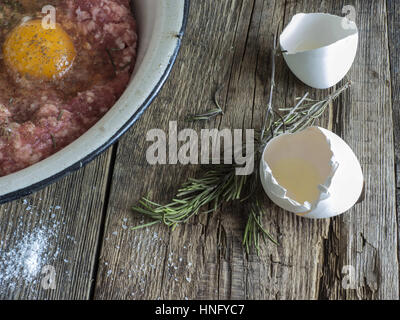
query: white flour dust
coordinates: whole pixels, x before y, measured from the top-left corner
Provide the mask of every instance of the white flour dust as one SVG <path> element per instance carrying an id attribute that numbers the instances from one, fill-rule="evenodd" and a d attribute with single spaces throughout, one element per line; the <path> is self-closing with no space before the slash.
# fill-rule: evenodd
<path id="1" fill-rule="evenodd" d="M 133 299 L 147 297 L 146 293 L 149 288 L 154 276 L 166 267 L 166 275 L 163 280 L 166 285 L 168 281 L 175 286 L 180 286 L 181 283 L 185 283 L 186 287 L 188 283 L 195 283 L 194 279 L 195 272 L 189 251 L 193 251 L 193 247 L 192 243 L 183 244 L 182 249 L 179 253 L 172 251 L 168 248 L 168 239 L 164 239 L 157 232 L 152 229 L 147 227 L 138 231 L 130 231 L 135 225 L 130 225 L 127 218 L 123 218 L 120 223 L 121 229 L 113 230 L 105 237 L 105 241 L 110 242 L 107 245 L 109 249 L 129 251 L 133 253 L 128 264 L 124 264 L 124 268 L 119 268 L 112 269 L 110 261 L 103 261 L 103 267 L 105 278 L 111 281 L 122 281 L 130 289 L 130 295 Z M 120 246 L 120 238 L 117 236 L 129 232 L 131 238 Z M 182 299 L 189 299 L 187 296 L 183 295 Z M 143 224 L 145 220 L 141 220 L 138 224 Z M 148 253 L 146 255 L 140 254 L 144 252 Z"/>
<path id="2" fill-rule="evenodd" d="M 53 207 L 52 205 L 47 213 L 42 210 L 37 209 L 24 200 L 21 212 L 15 212 L 16 220 L 16 224 L 10 222 L 8 228 L 7 236 L 0 235 L 0 296 L 7 297 L 20 287 L 29 287 L 32 292 L 39 289 L 42 276 L 42 270 L 44 266 L 53 265 L 60 253 L 60 249 L 56 246 L 59 232 L 62 224 L 58 216 L 62 215 L 62 211 L 59 206 Z M 29 219 L 30 216 L 37 219 Z M 34 227 L 30 223 L 35 223 Z"/>

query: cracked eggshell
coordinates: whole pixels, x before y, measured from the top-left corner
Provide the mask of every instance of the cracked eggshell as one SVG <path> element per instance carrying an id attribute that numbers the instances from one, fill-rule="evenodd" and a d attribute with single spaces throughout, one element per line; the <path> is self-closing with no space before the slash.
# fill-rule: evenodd
<path id="1" fill-rule="evenodd" d="M 343 213 L 356 204 L 362 193 L 364 182 L 362 170 L 359 161 L 350 147 L 338 136 L 332 132 L 319 127 L 310 127 L 300 132 L 277 136 L 268 143 L 262 155 L 260 167 L 260 177 L 264 190 L 271 200 L 280 207 L 286 210 L 308 218 L 329 218 Z M 288 159 L 294 161 L 300 159 L 318 173 L 321 180 L 315 184 L 316 200 L 308 202 L 299 203 L 290 196 L 290 190 L 286 190 L 276 179 L 272 167 Z M 307 184 L 307 177 L 297 185 L 301 188 L 303 184 Z"/>
<path id="2" fill-rule="evenodd" d="M 288 66 L 298 79 L 311 87 L 319 89 L 325 89 L 331 87 L 336 84 L 345 77 L 352 65 L 356 55 L 358 44 L 358 30 L 355 23 L 344 17 L 321 13 L 313 13 L 307 14 L 301 13 L 295 15 L 280 36 L 280 45 L 285 60 Z"/>

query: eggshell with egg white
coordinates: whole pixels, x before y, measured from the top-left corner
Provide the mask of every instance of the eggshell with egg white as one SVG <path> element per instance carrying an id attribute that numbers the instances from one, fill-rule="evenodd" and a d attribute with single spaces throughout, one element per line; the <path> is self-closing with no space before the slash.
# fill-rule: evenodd
<path id="1" fill-rule="evenodd" d="M 344 17 L 321 13 L 300 13 L 295 15 L 280 36 L 280 47 L 283 52 L 283 56 L 289 68 L 297 78 L 309 86 L 319 89 L 325 89 L 333 86 L 343 79 L 350 69 L 354 61 L 357 52 L 358 42 L 358 30 L 355 23 Z"/>
<path id="2" fill-rule="evenodd" d="M 356 204 L 360 197 L 364 186 L 364 180 L 360 163 L 351 148 L 338 136 L 332 132 L 320 127 L 310 127 L 300 132 L 291 134 L 283 134 L 272 139 L 265 148 L 261 159 L 260 170 L 260 177 L 264 190 L 271 200 L 280 207 L 286 210 L 308 218 L 320 219 L 332 217 L 344 213 Z M 307 160 L 321 175 L 324 182 L 316 186 L 318 194 L 316 201 L 300 203 L 290 197 L 288 191 L 278 183 L 270 166 L 274 161 L 281 161 L 290 158 Z"/>

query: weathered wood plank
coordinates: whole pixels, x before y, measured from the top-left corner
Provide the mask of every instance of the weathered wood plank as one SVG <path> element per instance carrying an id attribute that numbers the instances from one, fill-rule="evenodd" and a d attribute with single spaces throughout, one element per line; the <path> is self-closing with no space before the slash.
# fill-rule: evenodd
<path id="1" fill-rule="evenodd" d="M 359 158 L 362 165 L 366 182 L 366 196 L 364 202 L 342 216 L 332 220 L 325 246 L 323 261 L 323 275 L 320 285 L 319 298 L 340 299 L 399 299 L 399 287 L 398 234 L 395 199 L 394 155 L 392 107 L 389 82 L 390 78 L 386 21 L 386 5 L 384 1 L 351 1 L 342 4 L 349 4 L 355 7 L 360 34 L 359 49 L 355 63 L 349 75 L 354 84 L 350 93 L 343 97 L 340 102 L 340 117 L 334 127 L 353 149 Z M 343 277 L 342 268 L 347 265 L 355 271 L 354 289 L 345 290 L 342 285 Z"/>
<path id="2" fill-rule="evenodd" d="M 253 119 L 259 123 L 264 111 L 270 72 L 269 58 L 273 32 L 283 27 L 284 5 L 282 1 L 207 2 L 192 4 L 191 17 L 180 58 L 170 79 L 157 101 L 152 106 L 152 114 L 146 114 L 130 136 L 125 137 L 117 156 L 114 181 L 110 202 L 106 232 L 95 298 L 121 298 L 131 296 L 135 298 L 235 298 L 249 298 L 310 297 L 307 287 L 314 291 L 317 271 L 314 261 L 309 261 L 315 267 L 312 276 L 304 276 L 306 284 L 300 282 L 297 291 L 289 292 L 282 290 L 285 282 L 295 283 L 296 274 L 305 273 L 293 271 L 290 250 L 283 259 L 279 254 L 284 246 L 293 248 L 301 235 L 291 238 L 293 227 L 287 227 L 287 232 L 280 230 L 281 238 L 289 239 L 278 249 L 268 244 L 261 259 L 254 256 L 247 258 L 241 246 L 241 240 L 246 217 L 240 207 L 226 207 L 223 214 L 210 217 L 202 216 L 197 223 L 181 227 L 170 236 L 165 228 L 157 227 L 150 231 L 123 232 L 120 236 L 110 236 L 125 217 L 133 225 L 138 223 L 139 217 L 130 215 L 129 208 L 146 190 L 152 190 L 152 196 L 159 200 L 167 200 L 172 196 L 172 192 L 163 193 L 164 185 L 173 190 L 182 179 L 177 179 L 176 168 L 149 167 L 145 162 L 144 153 L 143 133 L 154 126 L 166 129 L 168 119 L 182 119 L 185 114 L 205 109 L 218 83 L 229 83 L 220 94 L 226 113 L 219 128 L 232 128 L 251 127 Z M 296 218 L 292 215 L 283 214 L 286 220 L 282 224 L 297 223 L 302 228 L 308 228 L 314 242 L 320 242 L 320 232 L 327 231 L 326 227 L 320 231 L 309 221 Z M 152 248 L 147 244 L 146 255 L 135 252 L 135 237 L 143 237 L 147 232 L 148 236 L 144 238 L 149 243 L 155 232 L 167 241 Z M 285 101 L 288 85 L 288 73 L 280 60 L 278 77 L 279 87 L 276 101 Z M 148 268 L 153 257 L 158 261 L 153 276 L 143 279 L 144 274 L 129 276 L 129 271 L 140 265 Z M 165 111 L 165 96 L 173 96 L 174 100 L 168 100 L 172 106 L 188 105 L 188 109 L 180 118 L 176 109 Z M 209 31 L 203 34 L 197 26 L 202 25 L 208 21 Z M 126 271 L 124 276 L 105 277 L 121 269 Z M 276 212 L 268 226 L 275 228 L 276 218 L 283 215 Z M 185 177 L 194 171 L 187 168 L 179 168 Z M 132 188 L 126 188 L 135 180 L 145 183 Z M 209 43 L 201 47 L 202 55 L 198 56 L 198 44 Z M 189 70 L 200 70 L 193 79 Z M 180 73 L 183 63 L 189 75 Z M 312 250 L 312 257 L 319 256 L 318 250 Z M 159 110 L 163 110 L 164 118 L 160 119 Z M 302 272 L 305 267 L 303 263 L 298 265 Z M 260 288 L 255 293 L 252 283 Z M 305 87 L 300 85 L 300 93 L 304 92 Z M 125 285 L 133 278 L 131 286 Z M 290 75 L 290 82 L 297 82 Z M 320 227 L 326 223 L 316 223 Z M 188 264 L 196 271 L 191 271 Z M 213 11 L 209 9 L 217 5 Z M 189 87 L 190 95 L 186 95 Z M 309 246 L 314 247 L 311 240 Z"/>
<path id="3" fill-rule="evenodd" d="M 131 213 L 130 208 L 141 196 L 151 191 L 150 197 L 158 201 L 168 201 L 181 182 L 194 173 L 196 168 L 184 166 L 149 166 L 145 158 L 146 143 L 144 133 L 153 128 L 168 130 L 168 120 L 178 120 L 179 127 L 192 126 L 198 130 L 203 127 L 236 128 L 260 126 L 268 96 L 272 34 L 286 25 L 294 14 L 300 12 L 327 12 L 340 15 L 345 2 L 341 1 L 320 1 L 204 0 L 192 2 L 189 23 L 180 56 L 168 82 L 150 109 L 121 142 L 118 149 L 97 281 L 94 297 L 98 299 L 113 298 L 146 299 L 195 299 L 339 299 L 398 298 L 397 222 L 395 204 L 393 129 L 390 91 L 386 82 L 390 77 L 387 53 L 386 7 L 384 2 L 366 1 L 353 1 L 360 30 L 360 49 L 354 66 L 349 75 L 356 85 L 336 104 L 334 128 L 354 149 L 362 164 L 366 179 L 366 200 L 348 213 L 332 220 L 320 221 L 306 220 L 285 212 L 266 202 L 269 212 L 265 221 L 268 229 L 279 239 L 280 245 L 276 247 L 269 243 L 263 247 L 260 257 L 245 254 L 241 242 L 246 216 L 245 210 L 238 204 L 229 205 L 213 216 L 203 215 L 171 232 L 161 225 L 140 231 L 132 231 L 128 228 L 138 224 L 142 219 L 139 215 Z M 307 91 L 314 97 L 323 97 L 330 92 L 311 90 L 296 80 L 279 57 L 277 64 L 277 86 L 274 103 L 288 106 L 293 104 L 293 99 Z M 210 109 L 213 92 L 222 84 L 226 84 L 219 97 L 225 112 L 224 117 L 206 124 L 188 124 L 183 122 L 185 115 Z M 353 265 L 357 277 L 356 290 L 345 290 L 342 286 L 344 265 Z M 320 125 L 327 126 L 327 116 Z M 378 78 L 370 77 L 378 73 Z"/>
<path id="4" fill-rule="evenodd" d="M 395 144 L 394 143 L 396 173 L 397 201 L 397 213 L 400 213 L 400 205 L 400 81 L 399 77 L 400 69 L 400 23 L 399 19 L 400 13 L 400 2 L 393 0 L 388 0 L 387 3 L 388 27 L 388 38 L 390 59 L 391 75 L 392 106 L 393 114 L 393 125 Z M 397 214 L 398 218 L 398 226 L 400 226 L 400 222 L 399 215 Z"/>
<path id="5" fill-rule="evenodd" d="M 202 224 L 196 222 L 180 227 L 171 236 L 169 230 L 161 225 L 147 230 L 131 231 L 125 228 L 136 225 L 143 219 L 137 214 L 133 214 L 130 208 L 143 195 L 150 191 L 152 198 L 161 201 L 167 201 L 172 197 L 180 182 L 193 173 L 190 167 L 177 166 L 150 166 L 145 159 L 145 151 L 149 144 L 145 140 L 145 134 L 149 129 L 158 128 L 168 131 L 168 120 L 180 120 L 180 127 L 188 125 L 182 121 L 186 115 L 206 110 L 213 106 L 211 98 L 218 84 L 216 77 L 226 74 L 230 69 L 235 32 L 239 18 L 242 1 L 208 1 L 192 2 L 189 22 L 179 58 L 167 83 L 148 111 L 122 140 L 118 150 L 107 216 L 105 233 L 95 294 L 95 298 L 127 298 L 138 299 L 175 298 L 180 299 L 195 297 L 202 272 L 204 239 L 208 237 Z M 217 11 L 223 19 L 210 19 Z M 117 273 L 124 270 L 122 276 Z"/>
<path id="6" fill-rule="evenodd" d="M 190 17 L 183 45 L 177 62 L 167 83 L 148 111 L 122 140 L 118 150 L 107 216 L 105 233 L 95 294 L 95 298 L 126 298 L 141 299 L 172 298 L 219 297 L 214 286 L 218 280 L 217 275 L 208 270 L 218 271 L 220 262 L 205 255 L 205 247 L 216 248 L 215 232 L 210 235 L 203 220 L 179 227 L 173 234 L 164 226 L 157 226 L 148 230 L 131 231 L 122 227 L 137 225 L 143 218 L 137 214 L 133 214 L 130 209 L 140 197 L 150 191 L 153 199 L 160 201 L 168 201 L 179 186 L 196 168 L 181 166 L 150 166 L 145 160 L 145 151 L 149 144 L 145 140 L 145 134 L 149 129 L 158 128 L 168 131 L 168 121 L 177 119 L 180 128 L 190 125 L 183 121 L 186 115 L 213 108 L 212 95 L 224 78 L 229 76 L 235 43 L 236 30 L 240 22 L 240 11 L 245 10 L 246 4 L 239 0 L 229 1 L 193 1 L 190 10 Z M 195 124 L 196 129 L 202 128 L 202 124 Z M 116 274 L 121 270 L 125 271 L 122 275 Z M 199 283 L 205 284 L 200 290 Z M 226 95 L 226 89 L 220 96 Z M 210 280 L 214 281 L 210 287 Z"/>
<path id="7" fill-rule="evenodd" d="M 14 202 L 0 206 L 0 299 L 88 299 L 90 295 L 99 236 L 103 214 L 108 172 L 112 152 L 110 148 L 109 150 L 84 168 L 64 178 L 58 182 L 37 193 Z M 54 267 L 55 277 L 55 289 L 47 289 L 41 285 L 50 273 L 44 267 L 48 265 Z"/>
<path id="8" fill-rule="evenodd" d="M 270 243 L 265 245 L 259 257 L 255 255 L 247 256 L 240 245 L 247 216 L 242 207 L 234 205 L 224 210 L 221 221 L 221 226 L 225 231 L 225 254 L 219 256 L 221 265 L 226 267 L 221 269 L 220 278 L 230 278 L 231 281 L 219 285 L 223 288 L 220 297 L 226 299 L 304 299 L 316 297 L 316 284 L 318 280 L 318 266 L 316 262 L 321 254 L 321 238 L 327 231 L 327 224 L 323 221 L 313 221 L 302 219 L 278 209 L 266 200 L 264 204 L 268 213 L 265 220 L 268 228 L 280 240 L 280 245 L 276 247 Z M 254 10 L 252 21 L 255 27 L 249 27 L 248 42 L 244 55 L 237 47 L 237 58 L 233 66 L 232 80 L 230 84 L 230 94 L 227 105 L 232 109 L 223 119 L 223 127 L 261 127 L 261 121 L 264 117 L 270 82 L 270 56 L 272 45 L 272 34 L 276 32 L 280 33 L 294 11 L 294 4 L 285 5 L 284 1 L 264 1 L 263 9 Z M 293 105 L 295 98 L 309 91 L 312 96 L 321 97 L 326 94 L 311 90 L 303 85 L 290 74 L 281 57 L 277 59 L 276 92 L 273 105 L 281 107 Z M 263 14 L 258 17 L 259 10 Z M 238 35 L 239 39 L 245 35 Z"/>

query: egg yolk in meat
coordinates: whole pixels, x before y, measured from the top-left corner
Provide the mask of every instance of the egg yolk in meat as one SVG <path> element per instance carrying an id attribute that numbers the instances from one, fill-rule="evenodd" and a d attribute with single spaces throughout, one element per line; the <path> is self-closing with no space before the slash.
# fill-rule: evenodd
<path id="1" fill-rule="evenodd" d="M 4 43 L 3 48 L 3 55 L 6 65 L 13 70 L 23 75 L 28 75 L 35 78 L 45 79 L 59 79 L 70 69 L 76 56 L 76 52 L 72 40 L 58 22 L 55 29 L 47 29 L 43 28 L 41 20 L 30 20 L 14 28 L 10 33 Z"/>

